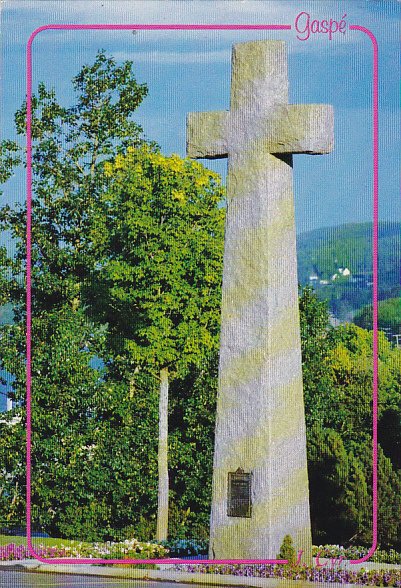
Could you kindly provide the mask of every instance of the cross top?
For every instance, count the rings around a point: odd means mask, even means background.
[[[189,113],[187,121],[187,155],[192,158],[224,158],[244,150],[259,148],[263,151],[273,154],[288,154],[295,153],[318,154],[329,153],[333,147],[333,111],[331,106],[318,104],[300,105],[288,105],[288,87],[287,60],[284,41],[255,41],[233,45],[230,111],[220,111]]]

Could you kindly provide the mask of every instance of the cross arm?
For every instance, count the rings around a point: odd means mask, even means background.
[[[308,104],[304,105],[294,105],[284,106],[278,109],[268,122],[265,136],[269,153],[275,153],[327,154],[332,151],[334,144],[334,115],[332,106],[321,104]]]
[[[191,158],[206,158],[210,159],[227,157],[228,153],[227,142],[227,127],[229,111],[212,111],[210,112],[201,112],[189,113],[187,117],[187,156]]]

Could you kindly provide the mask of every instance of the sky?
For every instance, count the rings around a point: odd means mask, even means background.
[[[297,231],[302,232],[325,226],[372,220],[372,43],[366,34],[348,29],[350,23],[369,28],[377,38],[379,47],[380,101],[380,180],[379,215],[382,220],[400,220],[400,196],[400,67],[399,56],[401,3],[397,0],[353,0],[329,2],[325,0],[222,0],[159,0],[2,0],[1,7],[2,59],[1,132],[3,138],[13,137],[13,114],[25,97],[25,52],[28,38],[37,27],[48,24],[124,24],[291,24],[292,31],[63,31],[45,31],[38,34],[33,43],[33,65],[34,89],[40,80],[55,88],[62,102],[67,106],[73,99],[69,82],[84,64],[93,62],[97,51],[103,48],[118,61],[132,60],[137,81],[148,83],[149,94],[135,114],[147,137],[158,142],[164,154],[176,153],[185,157],[186,114],[192,111],[225,110],[229,108],[231,47],[234,43],[259,39],[280,39],[286,42],[289,63],[290,103],[325,103],[333,105],[335,114],[335,148],[332,154],[321,156],[295,155],[294,160],[294,191]],[[308,12],[311,20],[346,20],[345,34],[336,33],[330,41],[327,34],[312,34],[307,41],[299,41],[294,25],[299,12]],[[20,175],[12,184],[12,193],[7,198],[25,198],[24,179]],[[202,161],[225,177],[227,160]]]

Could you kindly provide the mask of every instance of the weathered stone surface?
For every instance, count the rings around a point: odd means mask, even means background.
[[[233,50],[230,112],[194,113],[188,117],[188,154],[192,157],[228,157],[228,197],[223,280],[222,321],[210,539],[210,557],[218,559],[259,559],[276,558],[285,534],[291,534],[296,549],[304,549],[304,561],[311,557],[311,540],[298,302],[294,206],[292,180],[292,153],[328,153],[333,147],[333,111],[328,105],[288,105],[287,61],[284,43],[277,41],[257,41],[235,45]],[[249,518],[227,516],[228,473],[239,469],[252,473],[252,514]]]
[[[227,154],[227,135],[226,128],[229,112],[201,112],[199,113],[190,113],[187,118],[187,156],[193,158],[220,158],[223,153]]]

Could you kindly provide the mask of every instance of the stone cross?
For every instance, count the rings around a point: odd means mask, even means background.
[[[298,300],[295,225],[292,178],[292,153],[320,154],[329,153],[333,146],[333,111],[328,105],[289,105],[286,50],[281,41],[254,41],[233,46],[230,111],[190,113],[187,122],[187,154],[193,158],[215,158],[228,157],[227,204],[221,321],[221,339],[210,532],[210,557],[217,559],[276,559],[285,534],[291,535],[296,550],[304,549],[304,562],[311,558],[311,538]],[[233,482],[238,470],[241,481]]]

